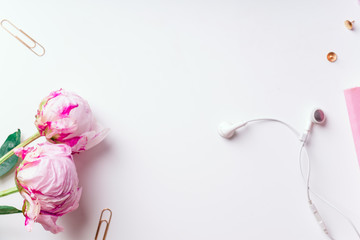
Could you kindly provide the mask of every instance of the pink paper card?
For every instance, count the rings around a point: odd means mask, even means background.
[[[344,93],[347,106],[348,113],[354,141],[358,160],[360,165],[360,87],[357,87],[353,88],[344,90]]]

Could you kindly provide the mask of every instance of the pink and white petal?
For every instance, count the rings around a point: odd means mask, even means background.
[[[36,222],[40,223],[43,227],[44,229],[53,233],[54,234],[58,233],[63,231],[64,229],[63,227],[56,224],[56,222],[58,218],[57,216],[53,216],[44,214],[40,214],[37,219]]]
[[[25,148],[21,147],[20,148],[16,148],[13,150],[15,155],[16,155],[21,158],[24,159],[29,152],[33,151],[34,147],[29,147]]]
[[[87,138],[88,138],[88,140],[86,145],[85,150],[87,150],[93,147],[101,142],[108,134],[110,130],[109,128],[105,128],[98,132],[93,131],[88,133],[89,134]]]
[[[65,140],[62,140],[63,143],[71,147],[73,153],[77,153],[81,152],[85,150],[85,147],[88,141],[86,136],[78,136],[80,137],[76,137]]]
[[[36,198],[36,200],[34,200],[32,199],[27,192],[23,191],[20,192],[24,199],[24,208],[25,222],[25,226],[28,231],[30,231],[32,230],[32,226],[34,222],[38,218],[40,211],[41,208],[39,203]]]
[[[77,129],[77,124],[72,119],[68,118],[63,118],[48,123],[48,128],[45,132],[45,137],[48,139],[52,139],[50,138],[54,137],[58,138],[55,140],[63,140],[60,138],[65,138],[70,134],[76,131]]]
[[[25,229],[29,232],[33,231],[32,230],[32,227],[35,221],[31,219],[26,216],[25,217]]]

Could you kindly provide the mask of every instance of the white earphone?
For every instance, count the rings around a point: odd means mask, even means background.
[[[310,118],[308,125],[307,123],[307,128],[306,128],[304,133],[300,137],[300,141],[304,142],[306,141],[309,134],[314,124],[324,124],[326,120],[325,113],[324,115],[324,111],[318,108],[313,110],[311,115]]]
[[[323,232],[327,235],[329,239],[334,240],[334,238],[330,235],[328,230],[325,224],[316,207],[312,201],[310,192],[335,210],[347,220],[351,225],[359,238],[360,240],[360,234],[359,232],[353,223],[348,217],[332,204],[330,203],[318,194],[314,192],[310,189],[310,161],[305,146],[308,139],[309,134],[311,131],[314,124],[323,124],[326,120],[325,116],[324,111],[319,108],[317,108],[312,111],[311,116],[307,125],[303,133],[301,134],[294,128],[290,125],[285,122],[281,121],[277,119],[267,118],[263,118],[255,119],[244,122],[232,123],[226,122],[222,122],[218,127],[218,132],[220,136],[224,138],[229,139],[233,137],[237,129],[241,128],[252,122],[270,121],[279,123],[284,125],[292,131],[301,142],[301,146],[299,156],[300,167],[301,173],[306,183],[306,187],[308,202],[310,209],[314,215],[316,220]],[[305,177],[301,166],[302,158],[302,152],[305,151],[308,163],[308,167],[307,176]]]
[[[233,123],[227,122],[223,122],[219,124],[218,131],[219,135],[225,138],[230,139],[235,134],[236,130],[245,126],[249,123],[251,122],[258,121],[272,121],[284,123],[276,119],[260,118],[262,119],[254,119],[249,121],[243,122]],[[312,112],[311,116],[304,133],[302,134],[304,135],[299,136],[300,140],[304,142],[306,139],[311,130],[313,125],[316,124],[322,124],[325,122],[326,118],[324,113],[322,109],[317,108],[312,111]],[[289,126],[289,125],[285,123],[285,125]]]

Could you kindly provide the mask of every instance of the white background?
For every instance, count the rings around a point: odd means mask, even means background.
[[[343,1],[339,0],[214,1],[196,0],[187,1],[137,0],[132,1],[98,0],[77,1],[1,0],[0,5],[0,19],[7,18],[46,47],[46,55],[39,58],[6,32],[0,29],[0,101],[1,111],[0,142],[4,141],[7,135],[20,128],[25,139],[37,131],[33,123],[38,104],[50,91],[62,88],[73,91],[88,100],[98,120],[112,131],[106,140],[93,149],[75,156],[83,192],[79,209],[60,218],[58,222],[66,231],[56,235],[46,232],[40,224],[35,224],[31,234],[24,229],[24,218],[21,214],[0,216],[0,239],[93,239],[102,208],[112,208],[113,216],[107,239],[142,240],[220,240],[301,239],[312,240],[325,239],[307,206],[305,190],[298,166],[299,141],[283,126],[272,123],[252,124],[241,130],[237,136],[229,141],[217,136],[217,125],[224,120],[233,121],[246,120],[257,117],[275,117],[290,123],[300,131],[304,128],[313,107],[321,106],[327,114],[327,125],[314,127],[308,147],[313,169],[311,181],[313,189],[335,204],[360,226],[360,174],[355,152],[343,93],[344,89],[359,85],[360,77],[360,7],[356,0]],[[315,198],[318,207],[335,239],[353,240],[358,238],[343,218]],[[0,199],[0,203],[22,207],[22,199],[18,193]],[[1,190],[14,186],[13,173],[0,180]],[[339,59],[334,63],[329,63],[325,56],[330,50],[336,52]],[[346,19],[355,20],[355,31],[349,31],[343,26]]]

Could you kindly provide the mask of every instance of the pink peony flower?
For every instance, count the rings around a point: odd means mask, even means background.
[[[39,131],[40,135],[45,136],[48,141],[55,143],[63,143],[69,145],[72,149],[72,153],[77,153],[91,148],[103,140],[106,136],[109,130],[104,128],[97,123],[87,102],[77,94],[60,89],[60,90],[52,92],[42,101],[37,112],[35,124]]]
[[[63,227],[56,225],[56,222],[59,217],[78,208],[81,195],[81,189],[79,186],[79,182],[75,165],[71,153],[71,149],[68,145],[62,144],[51,144],[46,142],[32,147],[19,148],[14,151],[16,155],[24,159],[16,170],[16,183],[20,193],[24,199],[23,212],[26,219],[25,224],[27,230],[31,231],[34,222],[38,222],[47,230],[53,233],[57,233],[63,230]]]

